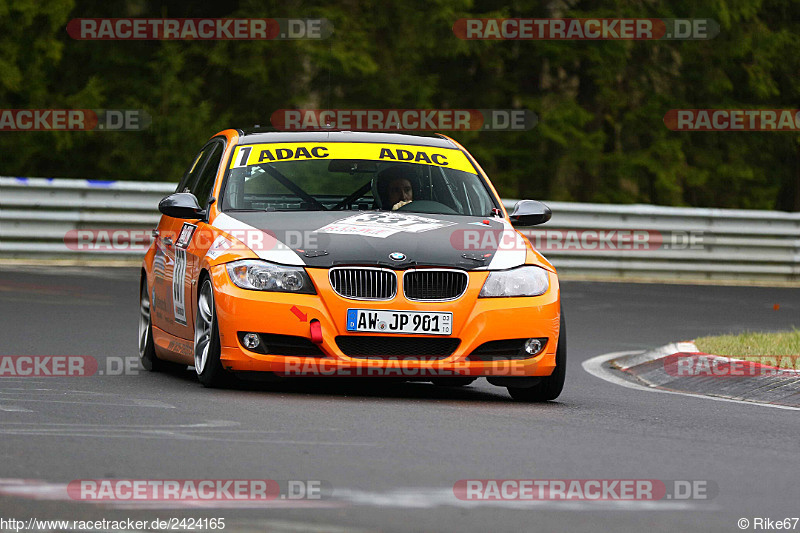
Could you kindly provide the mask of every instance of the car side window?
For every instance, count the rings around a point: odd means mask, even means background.
[[[211,151],[211,146],[207,145],[200,151],[194,159],[190,167],[186,170],[177,187],[175,192],[185,192],[191,182],[192,184],[196,179],[197,175],[203,167],[205,161],[208,157]]]
[[[208,156],[200,173],[198,174],[197,179],[190,182],[189,189],[197,198],[200,205],[204,208],[209,199],[222,158],[224,150],[224,143],[217,141],[208,147]]]

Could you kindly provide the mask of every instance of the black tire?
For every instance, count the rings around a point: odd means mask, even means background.
[[[460,387],[467,386],[474,382],[478,377],[444,377],[442,378],[437,378],[430,380],[434,385],[448,387]]]
[[[559,339],[555,357],[556,363],[556,367],[551,375],[543,378],[538,384],[532,387],[522,388],[508,387],[508,392],[515,401],[522,402],[541,402],[550,401],[556,399],[562,391],[565,380],[567,348],[565,320],[562,310],[561,314]]]
[[[140,285],[140,306],[139,329],[139,356],[142,366],[147,370],[153,372],[178,372],[186,369],[186,365],[164,360],[158,358],[155,352],[152,330],[151,309],[150,294],[147,285],[146,277],[143,275]]]
[[[163,369],[163,361],[157,358],[155,353],[154,342],[152,332],[151,309],[150,300],[146,277],[143,276],[140,285],[140,309],[138,339],[139,356],[142,366],[149,371],[158,371]]]
[[[198,307],[195,322],[194,347],[195,369],[199,380],[202,385],[209,388],[219,388],[229,386],[233,380],[233,376],[224,369],[220,360],[221,348],[214,301],[213,285],[210,279],[206,277],[201,279],[200,288],[198,292]]]

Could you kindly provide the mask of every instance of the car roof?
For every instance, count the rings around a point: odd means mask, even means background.
[[[428,136],[397,133],[361,132],[345,131],[315,131],[293,132],[268,132],[256,130],[240,130],[241,134],[238,144],[278,143],[297,142],[342,142],[392,144],[399,144],[456,149],[460,148],[450,140],[442,136]]]

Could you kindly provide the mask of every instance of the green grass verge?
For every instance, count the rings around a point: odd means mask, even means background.
[[[794,329],[794,331],[774,333],[748,332],[737,335],[727,335],[703,337],[696,339],[695,343],[701,352],[718,355],[745,358],[749,356],[765,356],[800,355],[800,330]]]

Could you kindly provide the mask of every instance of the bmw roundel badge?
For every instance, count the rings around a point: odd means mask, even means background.
[[[398,252],[394,252],[389,255],[389,256],[392,260],[399,261],[406,259],[406,255],[402,253]]]

